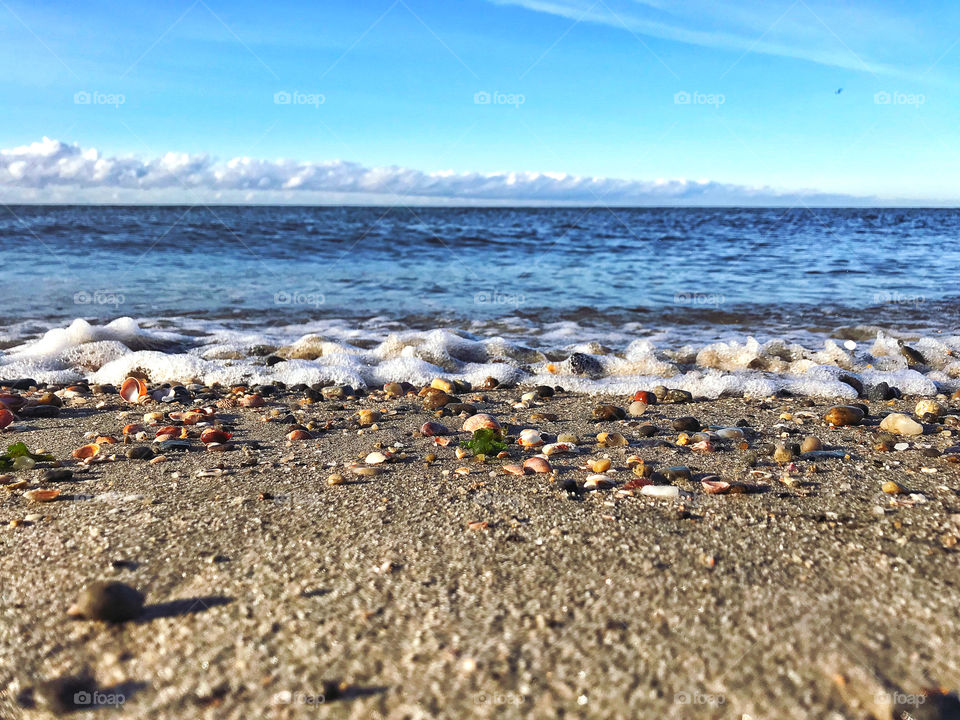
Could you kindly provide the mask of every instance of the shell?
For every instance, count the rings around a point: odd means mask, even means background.
[[[35,502],[50,502],[57,499],[61,494],[60,490],[52,489],[35,489],[27,491],[23,495],[25,499]]]
[[[502,468],[506,473],[514,475],[523,475],[524,471],[522,467],[518,465],[512,464],[510,465],[506,465]]]
[[[387,462],[388,458],[385,454],[377,451],[373,451],[367,455],[364,462],[370,465],[374,465],[381,464]]]
[[[99,455],[101,449],[99,444],[91,443],[76,449],[72,452],[72,457],[76,459],[85,459],[94,457]]]
[[[116,444],[118,441],[116,437],[110,436],[99,436],[95,438],[95,443],[100,445],[107,444]]]
[[[232,436],[232,434],[216,428],[208,428],[201,433],[200,438],[201,442],[205,443],[226,443]]]
[[[597,440],[600,445],[607,447],[616,447],[625,446],[629,444],[626,438],[622,434],[614,432],[614,433],[603,432],[597,435]]]
[[[727,482],[715,477],[701,479],[701,484],[705,493],[710,494],[720,494],[729,491],[730,487],[730,483]]]
[[[469,417],[464,421],[463,430],[469,432],[473,432],[479,429],[486,428],[495,430],[499,430],[501,427],[498,421],[491,415],[483,413],[479,413]]]
[[[0,429],[6,428],[8,426],[14,421],[14,414],[9,410],[5,408],[0,409]]]
[[[542,457],[534,456],[526,460],[523,465],[523,470],[538,474],[543,474],[552,472],[552,467],[549,462],[549,461]]]
[[[143,426],[139,424],[134,423],[125,425],[122,430],[123,435],[135,435],[140,432],[144,430]]]
[[[445,426],[436,422],[426,422],[420,429],[421,435],[428,437],[444,436],[450,434],[450,430]]]
[[[640,494],[648,496],[662,498],[676,498],[680,497],[680,488],[672,485],[646,485],[640,489]]]
[[[138,378],[132,377],[128,377],[123,382],[120,389],[120,396],[128,402],[134,403],[138,402],[147,395],[147,387],[145,383]]]
[[[163,413],[157,412],[150,412],[144,414],[143,419],[144,423],[150,425],[154,425],[162,422],[163,418]]]
[[[528,448],[541,447],[544,443],[540,435],[539,431],[532,429],[526,429],[521,431],[518,443],[524,447]]]
[[[567,443],[552,443],[543,446],[542,450],[543,454],[549,456],[562,453],[568,453],[573,451],[573,446]]]
[[[587,477],[584,483],[584,488],[589,489],[602,489],[612,487],[613,483],[604,475],[600,474],[595,474]]]
[[[207,415],[204,413],[193,410],[182,413],[180,419],[184,425],[193,425],[206,419]]]
[[[251,394],[253,395],[248,395],[241,398],[240,402],[243,407],[252,408],[256,408],[263,407],[265,404],[263,397],[257,394]]]
[[[313,437],[311,433],[305,430],[299,429],[290,432],[287,436],[287,440],[292,442],[312,439]]]

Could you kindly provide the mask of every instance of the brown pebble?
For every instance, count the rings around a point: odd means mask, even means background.
[[[82,590],[75,603],[67,611],[67,615],[111,622],[121,622],[137,618],[143,613],[144,595],[131,586],[118,582],[97,581],[90,584]]]

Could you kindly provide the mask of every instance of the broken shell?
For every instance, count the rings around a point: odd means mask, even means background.
[[[85,459],[97,456],[100,452],[100,445],[93,443],[75,449],[72,453],[72,457],[76,459]]]
[[[149,425],[153,425],[157,424],[163,420],[163,413],[157,412],[152,412],[148,413],[145,413],[143,417],[144,422]]]
[[[225,443],[232,437],[232,433],[227,433],[222,430],[213,428],[208,428],[203,431],[200,436],[201,443]]]
[[[253,395],[248,395],[241,398],[240,403],[243,407],[252,408],[256,408],[263,407],[265,404],[263,397],[257,394],[251,394]]]
[[[24,498],[33,502],[50,502],[55,500],[61,495],[60,490],[52,489],[35,489],[24,492]]]
[[[287,436],[287,441],[299,441],[312,439],[313,435],[309,432],[301,429],[297,429],[290,432]]]
[[[506,465],[502,468],[506,473],[516,475],[523,475],[524,471],[522,467],[518,465],[512,464],[510,465]]]
[[[604,432],[597,435],[597,440],[600,445],[607,447],[616,447],[625,446],[629,444],[626,438],[622,434],[614,432],[612,433]]]
[[[721,494],[730,490],[730,483],[729,483],[714,476],[712,477],[704,478],[701,482],[704,492],[708,494]]]
[[[589,489],[603,489],[612,487],[613,483],[604,475],[600,474],[595,474],[587,477],[584,483],[584,488]]]
[[[611,460],[608,458],[600,458],[602,459],[595,460],[588,463],[594,473],[603,473],[610,469],[611,465]]]
[[[470,432],[485,428],[495,430],[499,430],[501,427],[498,421],[491,415],[483,413],[479,413],[469,417],[464,421],[463,430]]]
[[[518,443],[524,447],[529,448],[538,447],[544,444],[539,432],[534,429],[526,429],[521,431]]]
[[[640,488],[640,493],[647,496],[662,498],[678,498],[680,495],[680,488],[672,485],[647,485]]]
[[[552,443],[543,446],[542,453],[548,456],[563,453],[573,452],[573,446],[567,443]]]
[[[134,435],[140,432],[144,429],[142,425],[136,424],[128,424],[124,426],[122,431],[123,435]]]
[[[549,473],[552,471],[552,467],[548,461],[544,458],[535,456],[526,460],[523,465],[523,470],[538,474]]]
[[[204,413],[193,410],[182,413],[180,420],[185,425],[193,425],[206,419],[207,416]]]
[[[118,442],[116,438],[112,436],[99,436],[95,438],[95,442],[102,445],[105,444],[114,444]]]
[[[0,409],[0,429],[6,428],[8,426],[14,421],[14,414],[9,410],[5,408]]]
[[[122,398],[128,402],[134,403],[138,402],[147,395],[147,387],[145,383],[138,378],[132,377],[128,377],[122,383],[119,393]]]
[[[692,445],[690,449],[694,452],[703,453],[710,453],[714,452],[714,447],[710,441],[711,440],[703,440]]]

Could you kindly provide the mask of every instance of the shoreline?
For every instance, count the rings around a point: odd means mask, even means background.
[[[48,451],[75,476],[70,482],[40,482],[50,463],[12,473],[24,488],[0,487],[0,572],[3,582],[0,639],[0,701],[31,718],[43,705],[42,681],[88,672],[101,692],[124,695],[123,711],[133,717],[261,717],[554,716],[561,710],[573,717],[687,716],[722,717],[860,716],[853,704],[918,696],[923,687],[960,688],[960,667],[946,638],[959,635],[957,543],[960,532],[960,466],[954,457],[960,404],[942,396],[940,419],[924,418],[924,434],[881,445],[880,415],[892,411],[913,414],[918,397],[863,402],[870,412],[860,425],[830,428],[822,420],[832,401],[801,398],[733,398],[650,404],[639,417],[621,419],[600,405],[628,410],[631,398],[560,392],[521,403],[525,388],[458,391],[456,399],[498,419],[510,440],[508,458],[456,458],[456,448],[470,436],[457,432],[446,447],[418,432],[429,421],[459,432],[465,417],[426,407],[416,392],[389,399],[380,392],[303,402],[336,390],[262,392],[264,407],[245,407],[225,389],[196,392],[187,404],[153,402],[132,406],[113,393],[67,396],[57,417],[18,419],[0,441]],[[70,456],[93,435],[116,435],[146,414],[219,405],[214,420],[233,433],[233,451],[210,452],[193,436],[184,451],[170,447],[161,463],[126,458],[124,452],[149,440],[109,446],[87,467]],[[119,626],[67,618],[64,612],[85,584],[101,578],[126,582],[146,593],[145,617]],[[574,452],[548,456],[556,474],[510,475],[501,469],[537,454],[515,443],[523,428],[539,430],[548,442],[568,433],[578,437]],[[656,474],[684,464],[692,476],[675,475],[679,499],[648,497],[623,485],[638,478],[629,457],[640,456]],[[713,437],[711,453],[677,444],[681,417],[694,417],[701,426],[739,427],[744,439]],[[776,462],[766,445],[799,443],[809,434],[843,455]],[[609,489],[585,490],[585,461],[610,458]],[[707,494],[700,479],[714,474],[743,493]],[[22,494],[33,487],[62,490],[54,502],[30,503]],[[621,433],[630,445],[600,447],[596,435]],[[291,418],[315,437],[288,444]],[[358,427],[360,410],[381,413],[371,426]],[[387,463],[367,464],[371,452],[394,456]],[[894,481],[904,492],[891,496],[880,487]],[[378,473],[357,475],[351,462]]]

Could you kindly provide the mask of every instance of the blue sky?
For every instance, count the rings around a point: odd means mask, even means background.
[[[842,201],[847,195],[891,201],[952,203],[960,199],[957,77],[960,66],[960,7],[946,2],[630,0],[385,0],[381,2],[263,3],[190,0],[163,3],[83,2],[30,3],[0,0],[0,90],[4,99],[0,131],[0,199],[183,200],[185,195],[255,201],[483,200],[653,202],[789,202],[796,191],[811,191],[808,200]],[[225,167],[237,156],[257,161]]]

